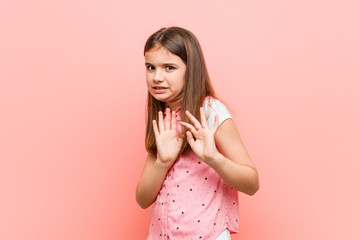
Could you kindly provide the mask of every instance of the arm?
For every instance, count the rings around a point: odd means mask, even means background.
[[[191,147],[195,154],[215,170],[224,181],[239,191],[253,196],[259,188],[258,174],[255,166],[252,162],[246,150],[235,125],[232,119],[227,119],[218,127],[218,118],[216,115],[214,127],[210,130],[208,127],[205,116],[204,109],[200,108],[201,123],[187,111],[186,113],[194,125],[181,122],[181,124],[188,128],[192,132],[187,132],[187,139]],[[193,138],[192,134],[194,135],[195,139]]]
[[[155,201],[158,194],[160,190],[165,177],[169,169],[169,167],[160,163],[160,161],[156,159],[155,155],[151,153],[148,153],[143,171],[139,182],[136,189],[136,199],[139,205],[143,208],[147,208]]]
[[[157,150],[157,158],[153,153],[148,153],[142,174],[136,190],[136,199],[139,205],[143,208],[147,208],[155,201],[167,173],[175,161],[179,153],[182,143],[182,139],[177,136],[175,111],[173,111],[171,115],[169,107],[166,111],[165,121],[163,121],[163,113],[159,111],[159,127],[154,119],[153,122],[153,127],[156,140]]]
[[[227,119],[219,126],[215,134],[215,141],[216,145],[219,150],[207,162],[220,176],[221,178],[231,186],[239,191],[253,196],[259,188],[259,184],[258,173],[256,168],[248,154],[241,139],[237,129],[232,119]]]

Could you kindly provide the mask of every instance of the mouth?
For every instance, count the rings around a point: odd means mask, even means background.
[[[158,90],[163,89],[167,89],[167,87],[158,86],[154,86],[153,89],[160,89]]]
[[[154,94],[162,94],[166,93],[168,88],[167,87],[157,86],[153,86],[152,89],[154,90],[152,90]]]

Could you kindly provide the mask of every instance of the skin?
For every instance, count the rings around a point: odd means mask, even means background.
[[[179,57],[173,54],[161,47],[157,47],[145,53],[145,58],[147,69],[146,79],[148,88],[151,95],[158,100],[166,102],[170,108],[166,108],[166,115],[163,119],[163,113],[159,111],[159,119],[158,123],[153,119],[154,132],[156,140],[158,155],[148,153],[143,171],[136,189],[136,199],[139,205],[143,208],[149,207],[156,199],[168,171],[176,160],[182,143],[182,139],[177,132],[175,115],[175,111],[170,111],[179,108],[179,101],[178,96],[184,84],[185,78],[186,66]],[[213,128],[209,129],[203,108],[200,108],[200,121],[195,118],[190,112],[186,111],[186,115],[190,118],[192,125],[181,121],[180,124],[186,128],[187,140],[194,153],[217,172],[221,178],[231,186],[239,191],[249,195],[254,195],[259,188],[259,182],[257,170],[245,148],[237,129],[232,119],[226,119],[219,127],[217,115],[215,118],[215,123]],[[154,93],[153,86],[167,86],[167,89],[163,94]],[[175,64],[173,68],[169,67],[169,63]]]
[[[168,103],[170,109],[175,110],[179,107],[180,100],[179,95],[184,86],[186,70],[186,65],[181,58],[175,55],[170,52],[165,48],[160,46],[156,46],[151,49],[145,53],[146,79],[148,90],[151,95],[156,99],[160,101]],[[158,87],[165,87],[167,90],[163,93],[156,93],[154,87]]]

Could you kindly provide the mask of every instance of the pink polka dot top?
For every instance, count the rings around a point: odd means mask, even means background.
[[[229,186],[213,169],[200,159],[191,151],[179,157],[175,162],[168,172],[164,180],[162,187],[152,208],[151,221],[147,240],[171,239],[176,240],[202,239],[211,240],[216,239],[223,230],[229,229],[230,233],[238,232],[239,207],[238,202],[238,191]],[[203,102],[209,128],[213,127],[215,114],[219,115],[219,124],[232,117],[225,106],[218,99],[208,98]],[[177,116],[177,121],[180,121],[180,116]]]

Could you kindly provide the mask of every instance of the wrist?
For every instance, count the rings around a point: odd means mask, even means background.
[[[163,171],[167,172],[171,167],[173,163],[173,161],[163,161],[158,157],[155,162],[155,167],[157,168],[161,171]]]
[[[223,156],[219,151],[216,151],[213,155],[203,160],[210,165],[210,164],[214,164],[220,162],[222,160]]]

